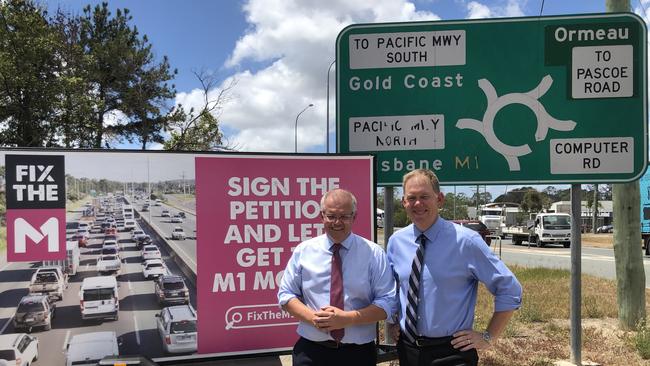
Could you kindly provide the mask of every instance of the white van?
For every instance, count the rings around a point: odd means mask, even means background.
[[[113,318],[114,320],[118,320],[119,304],[119,297],[117,280],[112,276],[98,276],[86,278],[83,280],[79,294],[82,320],[91,319]]]
[[[115,356],[119,355],[118,343],[115,332],[108,331],[96,332],[80,334],[72,336],[66,348],[66,366],[98,365],[100,360],[107,356]]]

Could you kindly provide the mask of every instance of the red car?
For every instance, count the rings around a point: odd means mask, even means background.
[[[86,247],[86,246],[88,243],[88,237],[84,235],[80,234],[75,234],[72,238],[71,240],[76,241],[78,242],[78,246],[81,247]]]
[[[453,220],[454,223],[458,224],[473,230],[479,233],[488,246],[492,245],[491,244],[491,238],[489,238],[490,232],[486,225],[480,221],[476,220]]]

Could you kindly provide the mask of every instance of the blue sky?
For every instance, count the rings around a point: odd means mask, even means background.
[[[237,82],[219,115],[221,126],[230,144],[241,150],[259,152],[293,152],[296,115],[309,104],[314,104],[300,116],[297,132],[299,152],[326,152],[326,87],[328,65],[334,60],[336,35],[349,24],[395,21],[513,17],[605,12],[605,0],[545,0],[526,0],[370,0],[364,1],[334,0],[330,1],[314,0],[110,0],[110,10],[128,8],[139,31],[150,39],[158,59],[168,55],[172,67],[179,69],[175,82],[178,93],[176,101],[188,106],[198,106],[201,100],[200,85],[192,71],[211,71],[218,80],[215,94],[232,80]],[[58,7],[66,11],[81,14],[85,4],[97,5],[100,1],[50,0],[45,3],[52,14]],[[334,72],[331,73],[329,151],[335,150],[334,99]],[[631,0],[632,9],[638,13],[646,13],[641,9],[650,7],[650,0]],[[487,188],[497,194],[503,193],[505,187],[496,186]]]

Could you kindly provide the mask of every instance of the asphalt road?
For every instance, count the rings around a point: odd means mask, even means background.
[[[509,239],[502,240],[502,260],[507,264],[514,264],[526,267],[537,267],[552,268],[570,270],[571,266],[571,252],[570,248],[564,248],[560,245],[552,246],[548,246],[541,248],[531,246],[529,249],[526,245],[514,246]],[[616,280],[615,267],[615,262],[613,249],[586,247],[581,248],[582,253],[581,258],[581,266],[582,273],[612,280]],[[646,277],[646,288],[650,288],[650,256],[643,259]],[[493,242],[493,249],[498,253],[498,249]]]

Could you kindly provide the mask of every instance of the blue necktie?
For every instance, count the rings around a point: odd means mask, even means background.
[[[405,324],[405,334],[411,342],[415,342],[415,340],[418,336],[417,327],[417,321],[418,317],[417,312],[419,301],[419,292],[421,276],[424,259],[424,253],[426,241],[426,236],[422,233],[417,240],[419,244],[416,254],[413,260],[411,274],[409,278],[409,287],[407,295],[407,302]]]

